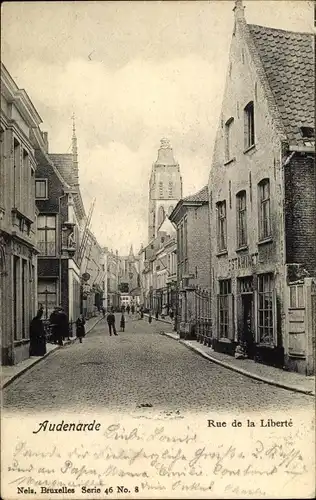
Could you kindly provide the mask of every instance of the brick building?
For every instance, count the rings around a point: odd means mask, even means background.
[[[41,119],[26,92],[18,87],[3,64],[1,64],[1,114],[0,143],[1,147],[0,170],[0,312],[1,364],[15,364],[29,357],[29,328],[30,322],[36,311],[36,267],[37,263],[36,232],[35,179],[37,167],[35,155],[35,150],[43,139],[39,127]]]
[[[49,154],[47,136],[45,146],[36,150],[36,157],[38,165],[35,182],[36,190],[36,204],[39,212],[37,223],[37,233],[39,253],[38,260],[38,302],[44,306],[44,318],[48,318],[55,305],[61,305],[67,314],[70,322],[75,322],[81,311],[81,272],[80,268],[85,250],[82,245],[84,229],[86,225],[86,215],[80,192],[79,183],[77,144],[75,129],[73,129],[72,148],[72,154]]]
[[[211,239],[213,344],[215,349],[234,354],[237,345],[246,345],[250,356],[263,362],[309,374],[313,372],[313,344],[315,340],[316,213],[314,147],[314,83],[315,75],[314,42],[312,35],[247,24],[241,0],[236,2],[234,10],[235,22],[231,45],[227,78],[209,180]]]
[[[170,216],[170,220],[176,225],[177,231],[177,278],[179,297],[178,320],[177,325],[180,336],[188,335],[196,331],[197,324],[202,318],[202,312],[200,309],[200,297],[203,302],[203,315],[205,312],[205,320],[207,315],[204,303],[209,298],[210,288],[210,262],[208,256],[210,252],[209,197],[208,192],[208,187],[206,186],[198,192],[179,201]]]

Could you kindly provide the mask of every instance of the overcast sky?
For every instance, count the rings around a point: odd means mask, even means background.
[[[49,133],[50,153],[70,153],[72,128],[71,117],[74,110],[76,116],[81,187],[87,213],[93,197],[97,197],[92,224],[92,228],[101,244],[125,254],[132,243],[136,251],[147,239],[148,183],[152,164],[156,159],[161,137],[169,137],[182,172],[184,196],[197,191],[207,183],[215,133],[219,115],[233,23],[233,1],[149,2],[9,2],[2,4],[2,60],[19,87],[26,90],[43,120],[41,128]],[[244,1],[247,22],[298,31],[313,31],[313,12],[312,1],[259,1]]]

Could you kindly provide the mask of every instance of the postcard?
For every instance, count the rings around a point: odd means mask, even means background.
[[[197,499],[315,498],[315,349],[316,325],[315,22],[313,1],[196,1],[117,1],[3,2],[2,7],[0,214],[1,446],[1,497],[6,500]]]

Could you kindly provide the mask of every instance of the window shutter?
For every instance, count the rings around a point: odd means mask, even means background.
[[[234,340],[235,329],[234,326],[234,296],[231,294],[230,294],[226,297],[228,297],[228,312],[229,316],[228,323],[229,324],[228,337],[230,340]]]
[[[273,325],[273,342],[274,346],[277,346],[277,299],[276,290],[277,289],[273,288],[272,293],[272,305]]]

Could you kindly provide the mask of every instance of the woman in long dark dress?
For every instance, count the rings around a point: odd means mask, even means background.
[[[42,321],[43,309],[40,309],[37,314],[33,319],[30,324],[30,356],[42,356],[46,354],[46,338],[44,326]]]
[[[79,338],[80,343],[82,343],[82,339],[85,335],[85,320],[82,314],[76,321],[76,334],[77,338]]]

